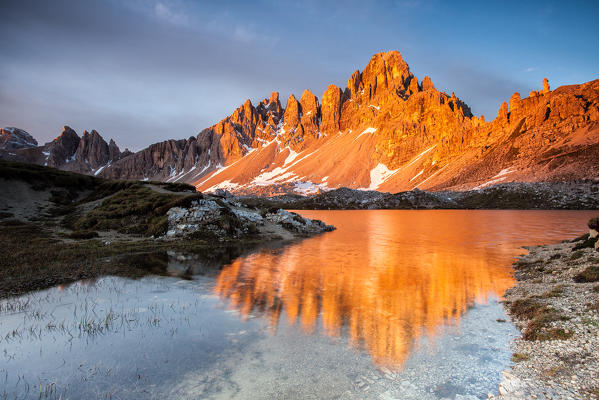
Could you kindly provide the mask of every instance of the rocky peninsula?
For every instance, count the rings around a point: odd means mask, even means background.
[[[187,259],[215,268],[266,243],[270,246],[332,230],[332,226],[281,209],[252,207],[218,195],[207,195],[197,192],[193,186],[172,183],[106,180],[101,178],[29,164],[0,161],[0,241],[3,245],[3,255],[0,259],[0,298],[15,295],[64,283],[106,275],[138,277],[150,274],[170,274],[171,264]]]

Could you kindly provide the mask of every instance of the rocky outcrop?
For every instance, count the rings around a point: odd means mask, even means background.
[[[290,239],[297,236],[305,237],[334,230],[334,226],[326,225],[321,221],[304,218],[298,214],[289,212],[281,209],[275,210],[260,210],[249,208],[240,203],[224,199],[210,197],[192,201],[191,206],[186,208],[180,207],[171,208],[167,213],[168,217],[168,229],[166,234],[167,238],[184,237],[238,238],[245,236],[262,236],[274,233],[279,235],[281,239]]]
[[[75,159],[80,163],[85,164],[93,170],[97,170],[98,168],[107,164],[111,160],[109,147],[105,140],[99,135],[97,131],[93,130],[89,133],[84,131],[75,154]]]
[[[433,90],[434,88],[434,86],[430,77],[429,76],[425,76],[422,82],[422,90],[424,91]]]
[[[335,134],[339,132],[340,128],[340,124],[341,108],[342,104],[345,99],[343,93],[340,88],[331,84],[323,94],[322,98],[321,111],[322,117],[320,129],[324,134]]]
[[[7,127],[0,130],[0,150],[5,150],[9,151],[30,148],[35,147],[39,144],[29,133],[21,129],[16,128],[12,127]]]
[[[47,153],[49,153],[48,157],[44,165],[57,168],[69,163],[74,160],[76,152],[79,146],[80,138],[73,129],[64,125],[61,135],[49,143],[44,146]]]
[[[170,140],[154,144],[147,148],[124,158],[114,163],[104,171],[100,175],[107,178],[124,179],[150,180],[167,181],[174,176],[177,170],[190,169],[195,165],[194,161],[199,162],[201,153],[203,161],[209,162],[210,153],[208,150],[212,147],[208,141],[206,149],[201,147],[207,143],[199,143],[199,139],[193,138],[186,140]],[[218,155],[215,153],[213,159]]]

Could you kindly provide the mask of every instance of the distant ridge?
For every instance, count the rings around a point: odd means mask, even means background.
[[[30,134],[23,130],[15,128],[8,128],[0,129],[0,158],[5,160],[32,163],[80,173],[98,175],[103,169],[122,158],[132,154],[126,149],[123,153],[112,139],[108,144],[96,130],[90,132],[84,131],[82,137],[78,136],[76,132],[68,126],[64,126],[61,134],[54,140],[41,146],[37,142]]]

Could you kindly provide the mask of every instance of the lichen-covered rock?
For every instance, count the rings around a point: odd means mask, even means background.
[[[187,208],[176,207],[172,208],[167,212],[168,224],[167,237],[185,236],[196,231],[201,227],[216,234],[226,235],[224,231],[218,224],[222,214],[222,207],[216,201],[208,199],[200,199],[202,200],[193,201],[191,207]]]

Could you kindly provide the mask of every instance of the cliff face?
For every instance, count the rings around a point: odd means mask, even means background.
[[[32,148],[19,150],[38,162],[57,167],[119,179],[145,179],[193,183],[201,191],[224,189],[240,193],[271,194],[290,192],[311,193],[342,187],[398,192],[415,188],[434,190],[449,189],[471,189],[501,182],[570,180],[599,177],[599,84],[599,80],[550,90],[549,82],[545,79],[541,89],[524,98],[518,93],[502,104],[495,119],[489,122],[472,114],[469,106],[455,96],[437,90],[428,75],[419,81],[398,51],[375,54],[363,71],[354,71],[344,89],[331,84],[319,98],[307,89],[297,98],[291,94],[284,109],[276,91],[255,106],[249,99],[226,118],[189,139],[169,140],[154,144],[134,154],[120,153],[113,141],[108,146],[97,132],[85,133],[81,139],[67,126],[60,137],[43,147],[47,158],[35,159]]]

